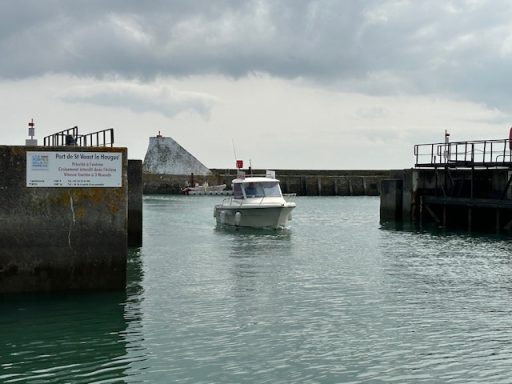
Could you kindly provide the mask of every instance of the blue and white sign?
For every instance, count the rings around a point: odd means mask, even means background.
[[[122,187],[122,153],[118,152],[75,152],[27,151],[26,187]]]

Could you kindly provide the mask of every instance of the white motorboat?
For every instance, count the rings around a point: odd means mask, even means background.
[[[188,195],[210,195],[229,194],[224,191],[226,187],[226,184],[217,185],[211,186],[206,181],[202,186],[197,184],[193,187],[188,186],[182,189],[182,193]]]
[[[284,198],[279,184],[279,180],[271,177],[240,177],[232,181],[233,195],[223,200],[221,204],[216,205],[214,209],[214,215],[218,225],[227,225],[239,227],[270,228],[276,229],[285,227],[291,218],[291,212],[297,205],[293,202],[287,202]]]

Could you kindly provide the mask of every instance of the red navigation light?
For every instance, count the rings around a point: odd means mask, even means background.
[[[236,160],[236,165],[237,169],[242,169],[243,167],[243,160]]]

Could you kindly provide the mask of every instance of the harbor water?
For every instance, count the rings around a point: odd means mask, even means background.
[[[397,230],[379,225],[379,199],[374,197],[295,197],[296,206],[289,230],[273,231],[216,228],[212,208],[223,196],[144,196],[144,246],[130,251],[128,265],[128,286],[126,292],[12,295],[0,298],[0,383],[421,383],[512,383],[512,245],[509,239],[456,233],[438,233]]]

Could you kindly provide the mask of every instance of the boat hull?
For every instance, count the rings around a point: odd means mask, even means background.
[[[271,207],[241,207],[225,206],[219,205],[215,207],[214,214],[218,225],[226,225],[240,227],[265,228],[270,228],[277,229],[286,227],[289,220],[291,220],[291,211],[295,208],[295,204],[284,204],[286,205]]]

